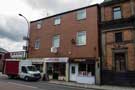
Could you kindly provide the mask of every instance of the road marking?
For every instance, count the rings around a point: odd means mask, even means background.
[[[12,84],[19,86],[27,87],[30,88],[37,89],[38,87],[31,86],[27,85],[21,84],[10,82],[7,83]]]

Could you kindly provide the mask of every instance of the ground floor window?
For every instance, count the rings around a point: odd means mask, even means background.
[[[79,75],[88,76],[94,76],[95,74],[95,64],[86,64],[80,63],[79,66]]]
[[[43,64],[34,64],[32,65],[36,66],[37,70],[40,70],[38,71],[43,72]]]
[[[56,75],[56,73],[60,76],[65,76],[66,64],[64,63],[48,63],[47,66],[47,72],[49,75],[53,75],[55,73]]]

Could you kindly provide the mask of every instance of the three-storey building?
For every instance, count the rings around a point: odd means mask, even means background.
[[[39,20],[33,21],[31,23],[31,27],[30,32],[28,58],[32,60],[38,67],[43,67],[43,72],[49,74],[49,78],[52,79],[64,80],[71,81],[75,81],[81,83],[85,83],[94,84],[95,82],[95,73],[96,69],[95,68],[96,64],[99,60],[99,45],[99,17],[100,13],[99,12],[99,6],[97,5],[93,5],[89,6],[74,10],[55,15],[44,18]]]

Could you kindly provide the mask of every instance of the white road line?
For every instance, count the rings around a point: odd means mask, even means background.
[[[14,85],[26,87],[36,89],[39,87],[37,87],[32,86],[21,84],[10,82],[8,82],[9,84],[13,84]],[[38,88],[38,90],[39,90],[39,89]]]

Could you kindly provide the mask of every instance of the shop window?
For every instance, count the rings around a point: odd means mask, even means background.
[[[94,76],[95,74],[95,64],[88,64],[88,70],[86,71],[91,72],[91,75]]]
[[[60,76],[65,76],[65,72],[66,68],[65,63],[48,63],[47,66],[47,72],[49,75],[53,75],[55,73],[56,75],[56,73]]]
[[[95,64],[81,64],[80,62],[79,67],[79,75],[86,76],[94,76],[95,74]]]
[[[37,69],[38,71],[43,72],[43,64],[33,64]]]
[[[53,64],[47,64],[47,74],[52,75],[53,71]]]

